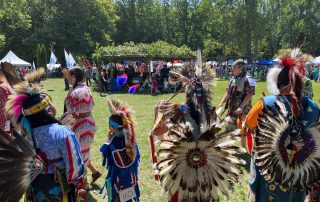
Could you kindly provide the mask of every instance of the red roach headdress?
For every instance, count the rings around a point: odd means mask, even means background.
[[[305,74],[304,61],[305,63],[303,56],[300,52],[301,46],[304,40],[306,34],[300,33],[297,39],[297,41],[294,49],[291,50],[290,55],[286,55],[281,61],[279,65],[282,68],[286,68],[286,69],[288,73],[290,89],[290,92],[292,96],[292,106],[293,114],[296,115],[300,113],[302,109],[301,102],[303,91],[303,78]],[[280,79],[282,78],[277,78]]]

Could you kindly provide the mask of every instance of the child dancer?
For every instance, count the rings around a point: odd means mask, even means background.
[[[135,128],[132,114],[132,110],[123,104],[116,100],[109,100],[108,102],[111,113],[109,120],[109,130],[108,141],[102,145],[100,150],[103,157],[103,164],[108,170],[105,184],[108,194],[108,201],[116,202],[119,201],[139,201],[140,194],[138,184],[138,169],[140,158],[138,147],[135,138]]]

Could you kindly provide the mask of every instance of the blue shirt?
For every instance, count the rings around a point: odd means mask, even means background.
[[[55,123],[35,128],[32,131],[35,140],[36,146],[45,157],[44,161],[49,160],[49,161],[54,161],[53,163],[49,163],[46,172],[49,173],[53,173],[55,168],[58,167],[66,168],[66,175],[68,182],[72,182],[76,183],[80,181],[82,177],[84,171],[84,167],[83,162],[81,158],[80,148],[80,144],[75,135],[70,129],[64,126]]]

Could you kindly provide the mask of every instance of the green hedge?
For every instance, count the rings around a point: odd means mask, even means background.
[[[146,44],[140,43],[136,44],[132,42],[126,43],[122,45],[114,46],[114,45],[102,47],[97,47],[93,54],[93,58],[97,61],[101,61],[106,59],[114,61],[114,60],[137,59],[146,59],[150,60],[163,59],[167,60],[174,59],[190,59],[196,57],[196,52],[192,51],[189,47],[185,46],[178,47],[163,41],[158,41],[150,44]]]

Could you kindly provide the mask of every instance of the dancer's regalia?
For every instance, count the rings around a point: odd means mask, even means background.
[[[255,131],[253,152],[251,164],[249,186],[250,184],[249,201],[257,201],[261,202],[274,201],[279,201],[302,202],[305,200],[306,190],[320,180],[320,137],[319,108],[312,100],[302,96],[303,90],[304,62],[302,55],[298,54],[300,45],[293,49],[290,55],[285,55],[280,64],[271,69],[268,74],[268,88],[272,90],[274,95],[265,97],[256,104],[247,116],[246,125]]]
[[[168,103],[170,101],[160,102],[156,108],[155,124],[150,136],[152,150],[155,169],[160,178],[161,185],[165,192],[168,193],[169,201],[219,201],[219,191],[228,196],[233,187],[234,183],[238,182],[239,178],[242,173],[240,165],[246,162],[233,155],[242,151],[234,145],[236,136],[239,135],[239,130],[230,131],[226,131],[222,123],[215,113],[215,108],[211,106],[211,102],[209,89],[212,78],[210,73],[206,74],[198,67],[195,74],[189,70],[185,71],[185,68],[178,72],[170,72],[171,78],[181,81],[186,92],[186,103]],[[155,139],[159,141],[157,156],[155,156],[154,148],[154,144]],[[158,163],[156,157],[161,158]]]
[[[8,122],[9,124],[8,118],[5,112],[5,105],[8,99],[9,95],[11,95],[13,90],[6,78],[2,67],[6,66],[8,64],[1,63],[0,78],[0,129],[5,130],[7,129],[8,131]]]
[[[74,201],[75,195],[74,187],[82,180],[83,168],[80,152],[80,145],[73,132],[67,127],[61,125],[59,121],[54,118],[55,109],[52,105],[51,97],[42,91],[41,87],[33,83],[40,79],[41,73],[38,71],[27,76],[26,81],[18,83],[14,87],[14,93],[10,96],[6,106],[7,112],[11,118],[13,123],[16,127],[20,126],[22,130],[18,130],[26,132],[31,144],[22,136],[14,132],[11,136],[1,130],[0,141],[0,176],[1,180],[0,185],[0,201],[19,201],[23,193],[28,189],[26,196],[27,201],[39,201],[46,200],[51,201],[55,200]]]
[[[80,142],[83,162],[85,163],[86,168],[91,160],[90,157],[90,145],[93,143],[94,135],[96,131],[96,126],[95,122],[91,113],[94,107],[94,103],[92,94],[90,90],[84,81],[77,81],[77,83],[72,83],[73,87],[69,91],[65,101],[66,112],[72,114],[76,121],[73,130],[77,137]],[[69,71],[69,73],[74,71],[76,73],[83,74],[81,77],[83,78],[84,74],[82,69],[78,68],[74,68]]]
[[[139,201],[140,193],[138,185],[138,168],[140,160],[140,156],[135,137],[135,124],[133,114],[132,116],[133,111],[126,105],[119,101],[113,99],[108,101],[111,114],[112,114],[109,119],[109,126],[110,130],[108,140],[107,142],[103,144],[100,150],[103,157],[103,166],[107,167],[108,173],[106,179],[105,185],[108,195],[108,201]],[[113,131],[110,131],[112,127]]]

